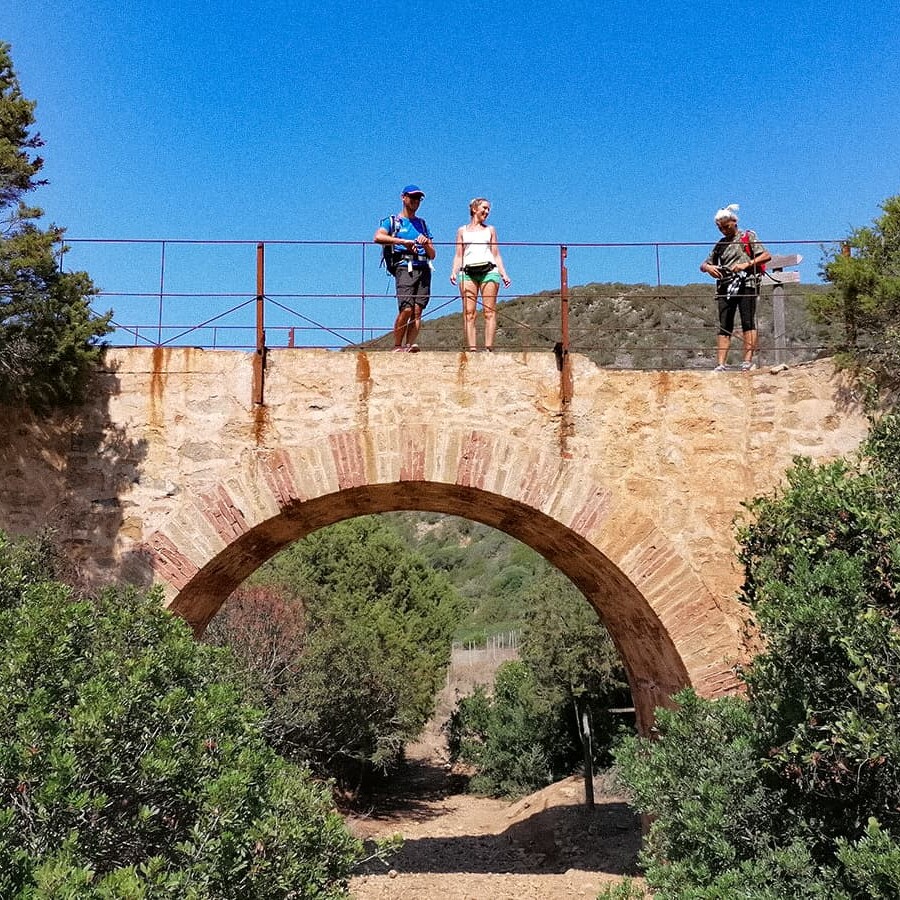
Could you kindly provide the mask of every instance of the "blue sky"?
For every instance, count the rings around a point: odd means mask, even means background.
[[[879,214],[878,203],[900,191],[900,30],[893,4],[872,2],[636,3],[407,3],[171,2],[3,0],[0,38],[9,42],[24,94],[36,101],[48,186],[32,197],[72,238],[369,241],[380,217],[398,210],[401,185],[416,181],[428,194],[421,210],[437,240],[451,242],[473,196],[489,196],[501,242],[715,241],[712,213],[730,201],[742,204],[742,225],[755,228],[766,242],[837,239]],[[301,249],[283,266],[285,282],[301,293],[325,283],[336,293],[359,291],[359,249]],[[570,281],[656,281],[655,261],[650,251],[584,251],[570,254]],[[553,288],[558,267],[556,250],[509,247],[505,255],[515,291]],[[122,274],[145,252],[150,281],[159,277],[156,247],[126,255],[77,247],[78,260],[104,288],[125,287]],[[170,247],[167,278],[245,266],[224,248],[216,264]],[[698,280],[702,247],[663,252],[662,281]],[[386,290],[372,247],[367,254],[367,290]],[[436,275],[444,292],[452,250],[440,247]],[[804,280],[815,279],[818,250],[805,250]],[[227,278],[210,284],[211,291],[233,287]],[[266,256],[277,280],[277,249]]]

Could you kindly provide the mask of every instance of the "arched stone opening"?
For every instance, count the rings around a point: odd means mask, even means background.
[[[696,682],[664,622],[632,580],[605,553],[573,529],[516,500],[465,485],[407,481],[389,484],[361,485],[286,506],[281,512],[259,523],[239,535],[190,578],[170,604],[171,610],[184,617],[200,634],[226,598],[242,581],[278,551],[320,528],[364,514],[411,510],[457,515],[497,528],[533,548],[561,571],[582,591],[608,630],[622,658],[629,677],[639,728],[644,732],[652,725],[654,707],[669,703],[670,696],[680,688]],[[719,662],[718,674],[723,676],[726,663]],[[686,598],[670,598],[673,605]]]

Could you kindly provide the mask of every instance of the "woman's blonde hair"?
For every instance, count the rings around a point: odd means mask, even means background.
[[[470,201],[469,205],[469,209],[470,215],[474,215],[476,207],[480,204],[484,202],[490,204],[490,201],[486,198],[480,197],[476,197]]]

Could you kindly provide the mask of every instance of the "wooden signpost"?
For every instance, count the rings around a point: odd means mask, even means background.
[[[777,366],[785,360],[786,352],[784,291],[782,285],[786,283],[800,283],[800,275],[799,271],[783,271],[790,266],[797,266],[804,258],[798,254],[792,255],[774,255],[767,265],[767,273],[777,282],[773,290],[774,361]]]

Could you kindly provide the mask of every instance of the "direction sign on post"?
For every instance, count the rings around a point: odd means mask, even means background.
[[[797,271],[786,271],[776,270],[769,273],[773,279],[781,283],[800,283],[800,273]]]
[[[767,269],[782,269],[791,266],[799,265],[803,258],[802,255],[796,254],[791,255],[774,255],[767,264]]]
[[[800,275],[799,271],[783,271],[786,267],[799,265],[803,257],[798,254],[773,256],[767,265],[767,272],[776,282],[773,291],[773,322],[775,363],[779,364],[784,361],[786,354],[785,315],[784,304],[784,292],[782,285],[786,283],[800,283]]]

